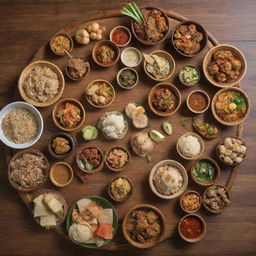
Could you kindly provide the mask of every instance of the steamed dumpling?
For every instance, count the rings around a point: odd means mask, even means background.
[[[92,237],[92,233],[90,225],[84,225],[74,223],[74,224],[71,225],[69,231],[69,235],[71,239],[80,243],[87,243]]]

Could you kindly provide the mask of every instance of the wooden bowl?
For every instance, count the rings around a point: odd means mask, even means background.
[[[179,196],[186,190],[188,183],[188,179],[187,172],[183,165],[178,162],[174,160],[165,160],[158,162],[151,170],[149,176],[149,183],[150,187],[154,194],[163,199],[173,199]],[[155,173],[159,168],[163,166],[164,165],[170,165],[176,167],[180,172],[183,178],[183,183],[181,188],[176,193],[169,195],[164,195],[159,192],[156,187],[154,183],[153,178]]]
[[[135,23],[132,19],[131,25],[131,29],[133,34],[137,40],[141,43],[145,45],[156,45],[161,43],[166,39],[169,34],[170,28],[170,23],[168,17],[165,12],[161,9],[154,7],[143,7],[145,8],[141,8],[141,10],[144,9],[148,10],[155,9],[161,12],[165,18],[167,26],[168,26],[168,30],[166,31],[165,31],[164,35],[159,41],[155,42],[150,41],[146,40],[143,39],[138,36],[135,31],[134,24]]]
[[[179,234],[183,240],[187,241],[185,242],[194,243],[199,241],[205,236],[206,232],[206,224],[203,218],[197,214],[188,214],[184,216],[183,216],[179,222],[178,226],[178,230]],[[203,231],[201,235],[199,237],[192,239],[193,238],[188,238],[183,235],[181,231],[181,224],[184,219],[188,217],[191,216],[198,218],[201,222],[203,227]]]
[[[215,161],[211,158],[202,158],[194,162],[192,166],[190,171],[191,175],[193,181],[199,185],[204,186],[209,186],[215,183],[219,179],[221,172],[220,168],[216,161]],[[194,168],[197,163],[201,161],[207,161],[209,162],[214,166],[215,170],[215,178],[214,176],[213,180],[206,182],[202,182],[200,181],[194,176],[193,171]]]
[[[211,100],[209,96],[205,91],[201,90],[195,90],[191,91],[187,97],[186,102],[188,109],[192,112],[196,114],[204,113],[209,107],[210,105]],[[190,98],[192,94],[194,94],[195,93],[199,93],[204,95],[207,100],[207,103],[206,108],[201,111],[197,111],[192,109],[189,104],[189,98]]]
[[[64,131],[73,131],[78,129],[83,125],[85,118],[85,111],[83,105],[77,100],[73,98],[63,98],[57,102],[54,107],[52,113],[52,118],[56,126],[60,129]],[[70,103],[74,105],[80,109],[81,120],[79,124],[76,126],[71,128],[67,128],[63,126],[62,126],[56,116],[59,110],[64,109],[66,103]]]
[[[187,160],[195,160],[199,158],[203,154],[204,150],[204,142],[202,138],[197,134],[193,132],[190,132],[183,134],[178,140],[176,144],[176,147],[177,151],[181,157]],[[191,135],[197,138],[199,142],[201,147],[199,155],[192,157],[190,157],[184,156],[180,150],[178,145],[181,138],[184,137],[189,136],[187,135]]]
[[[115,98],[115,90],[113,86],[109,81],[101,79],[99,79],[91,81],[88,85],[86,85],[85,91],[85,95],[86,99],[90,105],[94,106],[93,107],[101,109],[109,106],[112,104]],[[95,83],[106,83],[112,90],[113,94],[112,99],[108,104],[104,105],[99,105],[93,102],[91,98],[91,97],[86,94],[87,88],[88,88],[94,84]]]
[[[138,84],[139,78],[138,72],[134,69],[132,68],[126,67],[122,69],[118,72],[118,73],[116,77],[117,82],[120,87],[124,89],[128,90],[133,88]],[[119,78],[121,74],[124,70],[130,70],[135,73],[135,74],[137,78],[135,83],[133,83],[135,84],[129,87],[126,87],[121,84],[119,80]]]
[[[131,39],[132,35],[131,37],[131,33],[130,31],[127,27],[123,26],[117,26],[113,28],[110,33],[110,40],[115,43],[118,47],[124,47],[128,45],[130,43]],[[113,37],[113,33],[118,29],[123,29],[127,34],[129,39],[128,40],[126,43],[121,45],[122,44],[118,44],[114,42],[112,38]]]
[[[74,81],[79,81],[84,79],[89,75],[90,71],[90,66],[89,62],[84,59],[83,59],[86,64],[87,64],[87,69],[85,75],[80,78],[75,78],[70,75],[68,71],[68,66],[65,67],[65,72],[69,79],[73,80]],[[81,59],[83,58],[73,58],[76,59]]]
[[[60,33],[56,34],[51,38],[49,43],[50,47],[50,48],[54,54],[58,55],[59,56],[64,56],[66,53],[65,52],[62,54],[56,52],[52,46],[52,43],[55,37],[60,36],[64,36],[68,38],[70,42],[71,46],[70,50],[68,51],[69,53],[72,52],[73,48],[74,48],[74,44],[72,39],[70,35],[66,33]]]
[[[59,67],[52,63],[47,61],[39,60],[41,61],[36,61],[31,63],[27,66],[24,69],[20,75],[18,82],[18,86],[19,92],[23,100],[37,107],[46,107],[51,105],[57,101],[59,100],[63,93],[65,85],[65,82],[63,74]],[[38,102],[34,100],[27,96],[23,87],[23,85],[24,81],[27,76],[37,65],[42,65],[48,67],[56,73],[58,77],[60,85],[59,86],[59,90],[56,96],[50,100],[46,102]]]
[[[148,103],[151,110],[157,115],[163,117],[169,116],[175,113],[179,108],[181,104],[181,95],[179,91],[173,84],[167,83],[160,83],[156,85],[150,90],[148,97]],[[158,88],[169,88],[175,95],[177,99],[177,104],[176,108],[169,112],[166,112],[158,110],[155,108],[152,102],[152,98],[154,93],[156,89],[160,89]]]
[[[201,196],[197,191],[193,190],[189,190],[185,192],[180,198],[180,206],[183,211],[187,213],[194,213],[196,212],[201,208],[202,204],[202,198]],[[189,194],[196,194],[199,198],[200,203],[199,207],[194,210],[188,210],[185,208],[184,207],[182,203],[183,197]]]
[[[75,139],[69,134],[63,132],[59,132],[51,137],[48,144],[48,150],[51,156],[55,158],[56,159],[62,159],[66,158],[74,153],[74,151],[76,144]],[[53,140],[57,137],[62,137],[68,140],[71,148],[67,153],[63,154],[56,154],[54,151],[52,147],[52,144]]]
[[[128,47],[124,49],[123,50],[121,54],[121,61],[124,66],[131,68],[137,67],[140,63],[142,60],[142,55],[139,49],[138,49],[134,47]],[[133,63],[133,64],[127,62],[127,56],[125,56],[125,55],[127,51],[132,51],[136,53],[138,57],[138,61],[137,63]],[[130,57],[128,54],[128,59],[130,59]]]
[[[194,86],[195,84],[199,82],[201,78],[201,74],[200,70],[196,67],[191,65],[188,65],[184,66],[180,69],[178,77],[179,77],[179,81],[184,85],[188,87]],[[198,81],[192,84],[187,83],[183,81],[181,76],[181,72],[185,67],[189,67],[193,68],[197,71],[199,78],[198,76]]]
[[[135,206],[126,213],[123,220],[122,227],[123,234],[125,238],[129,243],[135,247],[140,248],[147,248],[151,247],[155,245],[162,240],[166,229],[166,222],[165,218],[163,214],[159,209],[152,205],[148,204],[140,204]],[[132,239],[132,238],[126,228],[129,218],[131,214],[134,210],[138,210],[139,209],[149,209],[155,212],[156,212],[160,219],[161,225],[161,231],[160,235],[156,238],[154,239],[152,239],[144,243],[138,242]]]
[[[120,52],[119,48],[116,44],[109,40],[102,40],[98,42],[97,42],[94,47],[92,51],[92,56],[95,63],[102,67],[108,67],[112,66],[116,64],[120,56]],[[96,53],[97,49],[103,45],[108,45],[112,47],[115,52],[116,56],[115,60],[108,64],[104,64],[100,62],[97,58]]]
[[[117,177],[112,180],[108,185],[108,194],[111,199],[116,202],[123,202],[129,199],[131,196],[133,192],[133,187],[131,182],[127,177],[121,176],[119,177]],[[119,178],[122,178],[127,180],[131,187],[131,191],[130,192],[126,197],[118,199],[119,198],[114,197],[111,191],[111,184],[117,179]]]
[[[231,45],[225,44],[221,44],[211,48],[205,56],[203,62],[203,71],[205,76],[209,82],[213,85],[217,87],[223,88],[232,87],[240,82],[243,78],[246,72],[247,68],[247,63],[245,57],[241,51],[237,48]],[[229,50],[236,56],[240,59],[242,63],[242,67],[241,72],[237,79],[235,81],[226,83],[221,83],[216,81],[209,75],[208,71],[208,67],[211,61],[213,54],[215,54],[216,51],[221,50],[225,50]]]
[[[159,56],[164,58],[169,62],[170,68],[169,74],[165,77],[160,79],[161,78],[155,78],[152,74],[148,72],[146,68],[147,64],[146,60],[144,58],[144,70],[147,75],[152,79],[156,81],[163,81],[169,79],[173,74],[175,70],[175,61],[171,54],[168,53],[168,52],[161,50],[157,50],[155,51],[154,51],[149,54],[150,56],[155,55]]]
[[[214,117],[218,122],[226,126],[234,126],[239,124],[243,122],[247,117],[250,111],[250,106],[251,108],[250,101],[250,100],[247,94],[241,89],[236,87],[231,87],[233,88],[224,88],[218,91],[214,96],[211,103],[211,110]],[[240,93],[245,99],[247,107],[247,111],[245,115],[240,119],[232,122],[228,122],[221,119],[218,115],[215,109],[215,105],[218,95],[226,91],[235,91]]]
[[[50,179],[53,184],[58,187],[65,187],[69,185],[72,181],[74,176],[72,167],[67,163],[65,162],[57,162],[55,163],[54,163],[50,170]],[[70,178],[67,182],[63,184],[59,183],[54,179],[53,174],[53,172],[54,168],[58,165],[62,165],[66,166],[70,173]]]
[[[18,151],[11,159],[8,164],[8,178],[11,185],[17,190],[23,192],[29,192],[35,190],[41,186],[45,183],[49,175],[49,170],[50,166],[48,161],[44,154],[39,151],[30,149],[31,150],[28,150]],[[11,172],[11,165],[12,161],[13,161],[20,157],[24,154],[25,154],[28,153],[36,155],[43,158],[45,162],[46,167],[44,169],[44,178],[42,182],[38,185],[33,187],[25,188],[13,181],[10,176]]]
[[[94,146],[89,146],[91,147],[84,147],[79,149],[76,155],[76,161],[77,165],[81,171],[86,172],[84,173],[89,173],[89,174],[97,172],[102,170],[104,166],[104,155],[102,151],[98,147]],[[89,148],[88,149],[94,148],[97,149],[100,154],[102,159],[101,158],[101,162],[98,167],[93,169],[90,171],[87,170],[82,168],[80,165],[79,160],[80,162],[79,158],[79,154],[80,154],[82,150]]]
[[[206,210],[212,213],[216,214],[221,212],[227,207],[227,203],[224,207],[217,211],[213,210],[210,208],[208,206],[204,201],[206,198],[207,200],[206,192],[207,194],[207,191],[212,187],[210,186],[206,188],[203,193],[203,204]],[[230,199],[229,191],[228,190],[225,186],[219,185],[214,185],[216,186],[224,188],[226,191],[228,199]],[[213,184],[212,186],[214,186]]]
[[[173,30],[171,37],[171,42],[173,47],[177,52],[183,56],[188,57],[193,57],[197,55],[203,51],[207,44],[208,40],[208,36],[206,31],[201,24],[198,23],[193,21],[187,20],[188,21],[184,21],[176,25]],[[183,25],[190,25],[192,24],[196,25],[197,31],[202,33],[203,37],[202,41],[200,43],[200,50],[196,53],[191,55],[187,55],[177,48],[174,42],[175,39],[174,36],[175,33],[178,28]]]
[[[120,146],[114,146],[110,148],[109,148],[105,154],[104,159],[105,163],[108,168],[109,169],[114,172],[119,172],[123,170],[127,165],[131,158],[130,152],[127,149]],[[123,167],[119,168],[115,168],[110,165],[107,159],[107,158],[109,154],[113,149],[120,149],[127,153],[128,157],[128,159],[126,163]]]

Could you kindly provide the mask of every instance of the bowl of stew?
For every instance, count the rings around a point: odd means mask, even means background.
[[[209,107],[210,105],[210,98],[206,92],[202,90],[193,90],[188,96],[186,102],[188,107],[190,111],[197,114],[205,112]]]

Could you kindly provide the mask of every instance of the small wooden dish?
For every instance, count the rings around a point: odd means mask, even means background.
[[[206,232],[206,224],[203,218],[197,214],[188,214],[184,216],[183,216],[179,222],[178,227],[178,231],[181,238],[187,242],[192,243],[198,242],[199,241],[205,236]],[[193,238],[188,238],[183,235],[181,231],[181,225],[184,219],[188,217],[191,216],[198,218],[201,222],[203,227],[203,231],[201,235],[199,237],[195,238],[191,239]]]
[[[65,86],[65,82],[63,74],[59,67],[54,64],[50,62],[41,60],[42,61],[36,61],[31,63],[23,69],[22,73],[20,75],[18,82],[18,86],[19,92],[23,100],[37,107],[46,107],[51,105],[57,101],[58,101],[61,96],[62,96]],[[23,87],[23,84],[25,79],[28,75],[37,65],[45,66],[48,67],[57,74],[59,81],[60,85],[59,86],[59,90],[56,96],[50,100],[46,102],[38,102],[34,100],[27,96]]]
[[[97,42],[94,47],[92,51],[92,56],[95,63],[102,67],[108,67],[112,66],[116,64],[120,56],[120,52],[119,48],[116,44],[109,40],[102,40],[98,42]],[[115,60],[108,64],[104,64],[99,61],[96,55],[96,52],[98,48],[102,46],[103,45],[108,45],[112,47],[115,52],[116,56]]]
[[[205,56],[203,62],[203,71],[205,76],[209,82],[213,85],[217,87],[223,88],[232,87],[240,82],[243,78],[247,70],[247,64],[246,59],[242,52],[237,48],[231,45],[227,44],[221,44],[211,48]],[[213,55],[214,53],[219,50],[229,50],[236,56],[241,60],[242,64],[241,72],[237,79],[235,81],[226,83],[221,83],[216,81],[209,75],[208,71],[208,67],[211,61]]]
[[[77,100],[73,98],[63,98],[57,102],[54,107],[52,113],[52,118],[56,126],[60,129],[64,131],[73,131],[78,129],[83,125],[85,118],[85,111],[83,105]],[[71,128],[66,128],[59,123],[59,121],[56,116],[59,110],[63,109],[64,108],[66,103],[70,103],[73,104],[80,109],[80,113],[81,117],[80,123],[76,126]]]
[[[211,100],[209,96],[205,91],[201,90],[192,90],[194,91],[190,92],[188,96],[187,95],[186,103],[189,110],[194,113],[197,114],[203,113],[209,108]],[[189,97],[190,98],[192,94],[194,94],[195,93],[199,93],[203,95],[207,100],[207,104],[205,108],[206,109],[203,109],[202,111],[198,111],[194,110],[190,107],[189,101]]]
[[[104,155],[100,148],[93,146],[89,146],[91,147],[86,147],[80,148],[76,155],[76,161],[78,168],[82,171],[86,173],[90,173],[89,174],[97,172],[102,170],[104,166]],[[82,150],[87,149],[85,148],[91,149],[89,148],[94,148],[98,150],[98,151],[101,155],[101,162],[98,167],[93,169],[90,171],[87,170],[82,168],[80,165],[79,160],[80,162],[79,155],[80,154]]]
[[[94,106],[93,107],[101,109],[109,106],[112,104],[115,98],[115,90],[113,86],[109,81],[101,79],[99,79],[91,81],[88,85],[86,85],[85,91],[85,95],[86,99],[90,105]],[[106,83],[112,90],[113,94],[112,99],[108,104],[104,105],[99,105],[93,102],[91,98],[92,97],[89,97],[86,93],[87,88],[91,87],[94,83]]]
[[[118,73],[116,77],[117,82],[120,87],[127,90],[134,88],[137,84],[139,80],[139,76],[137,71],[135,69],[127,67],[126,67],[122,69],[118,72]],[[136,77],[137,78],[135,83],[133,83],[135,84],[129,87],[126,87],[121,84],[119,80],[119,78],[121,74],[124,70],[130,70],[135,73]]]
[[[129,151],[127,149],[120,146],[114,146],[110,148],[110,150],[109,148],[105,154],[104,159],[105,163],[108,168],[109,169],[114,172],[119,172],[123,170],[127,165],[130,160],[131,156]],[[123,167],[119,168],[115,168],[110,165],[107,159],[108,156],[111,151],[115,149],[120,149],[127,153],[128,157],[128,159],[126,163]]]
[[[191,175],[193,181],[199,185],[204,186],[209,186],[215,183],[219,179],[221,172],[220,168],[216,161],[215,161],[211,158],[201,158],[194,162],[192,166],[190,171]],[[214,166],[215,170],[215,178],[214,176],[213,180],[206,182],[202,182],[200,181],[194,176],[193,171],[194,168],[197,163],[201,161],[205,161],[209,162]]]
[[[49,175],[49,172],[50,166],[48,161],[44,154],[39,151],[30,149],[31,150],[26,150],[18,151],[11,159],[8,164],[8,178],[11,185],[18,191],[25,192],[29,192],[35,190],[41,186],[45,183]],[[44,159],[46,167],[44,169],[44,178],[42,182],[38,185],[33,187],[25,188],[16,183],[12,180],[10,176],[11,172],[11,162],[22,156],[23,154],[27,154],[28,153],[33,154],[41,157]]]
[[[197,191],[193,190],[189,190],[184,193],[183,194],[180,198],[180,206],[183,211],[190,214],[193,213],[197,212],[201,207],[202,205],[202,198],[201,196]],[[188,210],[183,206],[182,201],[184,196],[188,195],[189,194],[196,194],[199,198],[200,203],[199,207],[194,210]]]
[[[123,26],[117,26],[113,28],[110,33],[110,40],[115,43],[118,47],[124,47],[128,45],[130,43],[131,39],[131,33],[129,29],[127,27]],[[129,38],[127,42],[125,44],[121,45],[118,44],[113,41],[112,37],[115,30],[116,30],[118,29],[122,29],[126,32],[127,32]]]
[[[179,81],[184,85],[188,87],[194,86],[194,85],[200,81],[201,77],[201,73],[197,67],[191,65],[187,65],[185,66],[180,69],[178,77],[179,77]],[[181,75],[181,71],[185,68],[187,67],[190,67],[196,69],[197,72],[199,77],[198,78],[197,82],[196,82],[192,84],[187,83],[183,81]]]
[[[156,85],[150,90],[148,97],[148,103],[151,110],[157,115],[163,117],[169,116],[175,113],[179,108],[181,104],[181,95],[179,91],[173,84],[167,83],[160,83]],[[170,112],[166,112],[157,110],[154,106],[152,102],[152,97],[156,89],[160,89],[158,88],[169,88],[175,95],[177,99],[177,104],[175,109],[174,109]]]
[[[218,91],[214,96],[211,103],[211,110],[214,117],[218,122],[226,126],[234,126],[239,124],[243,122],[247,117],[250,111],[251,103],[250,105],[250,100],[247,94],[241,89],[236,87],[231,87],[233,88],[224,88]],[[215,109],[215,105],[218,95],[226,91],[235,91],[241,94],[245,99],[247,107],[247,111],[244,116],[240,119],[232,122],[229,122],[225,121],[219,117]]]
[[[137,35],[135,30],[134,25],[135,22],[132,19],[131,25],[131,29],[133,34],[137,40],[141,43],[145,45],[156,45],[161,43],[166,39],[169,34],[170,28],[170,24],[169,19],[165,12],[161,9],[154,7],[143,7],[145,8],[141,8],[141,10],[144,9],[148,10],[155,9],[161,12],[165,18],[166,22],[167,27],[168,25],[168,30],[164,32],[164,36],[158,41],[154,42],[146,40],[145,40],[141,38]]]
[[[183,134],[178,140],[176,144],[176,149],[180,156],[185,159],[188,160],[195,160],[199,158],[203,154],[204,150],[204,142],[202,138],[197,134],[193,132],[190,132]],[[181,138],[184,137],[188,136],[191,135],[197,138],[199,142],[201,147],[199,155],[192,157],[188,157],[184,156],[180,150],[178,145]]]
[[[129,243],[135,247],[140,248],[147,248],[151,247],[155,245],[162,240],[166,229],[166,222],[165,218],[163,214],[159,209],[152,205],[148,204],[140,204],[135,206],[126,213],[123,220],[122,224],[122,228],[123,234],[125,238]],[[144,243],[138,242],[132,239],[132,238],[126,228],[129,218],[131,214],[134,210],[138,210],[139,209],[149,209],[155,212],[156,212],[160,219],[161,225],[161,232],[159,236],[157,238],[153,239],[150,240]]]
[[[159,56],[164,58],[169,62],[170,68],[169,74],[165,77],[160,79],[161,78],[155,78],[152,74],[147,71],[146,67],[147,63],[145,59],[144,60],[144,70],[147,75],[152,79],[156,81],[164,81],[170,78],[173,74],[175,70],[175,61],[171,54],[168,53],[168,52],[161,50],[157,50],[155,51],[154,51],[149,54],[150,56],[155,55]]]
[[[87,68],[86,73],[82,77],[77,79],[77,78],[72,77],[68,71],[68,66],[65,67],[65,72],[68,78],[74,81],[78,81],[82,80],[86,78],[90,72],[90,66],[89,62],[83,59],[85,63],[87,64]],[[72,58],[75,59],[81,59],[83,58]]]
[[[56,133],[58,134],[53,135],[49,141],[48,146],[48,150],[51,156],[55,158],[56,159],[62,159],[66,158],[74,153],[75,145],[76,145],[75,140],[71,135],[63,132]],[[62,137],[68,140],[71,148],[67,153],[63,154],[56,154],[53,149],[52,146],[52,144],[53,140],[57,137]]]
[[[65,187],[69,185],[72,181],[74,176],[72,167],[67,163],[65,162],[57,162],[51,167],[50,174],[50,179],[53,184],[58,187]],[[53,172],[54,168],[58,165],[62,165],[66,166],[70,173],[70,178],[67,182],[63,184],[59,183],[54,179],[53,174]]]
[[[53,41],[55,37],[60,36],[64,36],[68,38],[70,42],[70,44],[71,46],[69,51],[67,51],[68,53],[72,52],[72,51],[74,47],[74,45],[73,40],[69,34],[65,33],[58,33],[60,34],[56,34],[50,39],[49,46],[50,44],[50,49],[51,49],[53,53],[59,56],[64,56],[66,53],[65,52],[62,54],[56,52],[52,46],[52,41]]]
[[[227,207],[227,203],[224,207],[217,211],[213,210],[210,208],[209,207],[204,201],[206,198],[207,200],[206,192],[207,194],[207,191],[212,187],[210,186],[208,187],[204,190],[202,200],[203,198],[203,204],[206,210],[210,212],[215,214],[220,213]],[[216,186],[224,188],[226,191],[228,199],[230,199],[229,191],[228,190],[225,186],[219,185],[214,185]]]
[[[133,187],[131,182],[127,177],[121,176],[119,177],[117,177],[112,180],[108,185],[108,194],[111,199],[116,202],[123,202],[129,199],[131,196],[133,192]],[[111,184],[117,179],[119,178],[122,178],[127,180],[131,187],[131,191],[129,193],[126,197],[122,198],[119,199],[114,196],[111,191]]]
[[[171,42],[173,47],[177,52],[183,56],[188,57],[193,57],[201,53],[205,48],[207,44],[208,40],[208,36],[206,31],[201,24],[198,23],[193,21],[187,20],[188,21],[184,21],[176,25],[173,30],[171,37]],[[183,25],[192,25],[192,24],[196,26],[198,32],[202,33],[203,37],[202,41],[200,43],[200,50],[196,53],[191,55],[187,55],[177,48],[174,42],[175,39],[174,36],[175,33],[178,28]]]
[[[121,61],[123,65],[128,67],[131,68],[137,67],[141,62],[142,60],[142,55],[139,49],[138,49],[134,47],[128,47],[124,49],[123,50],[121,54]],[[125,54],[128,51],[132,51],[136,52],[136,53],[138,57],[139,58],[137,63],[133,64],[131,64],[126,61]]]

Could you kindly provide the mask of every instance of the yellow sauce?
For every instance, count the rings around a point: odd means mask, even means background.
[[[69,182],[71,178],[71,170],[66,165],[62,164],[56,164],[52,170],[52,177],[56,183],[60,184],[61,185],[65,184]]]

